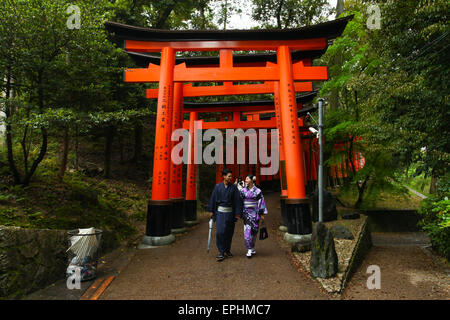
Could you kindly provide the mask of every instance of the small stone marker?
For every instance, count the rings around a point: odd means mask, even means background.
[[[354,238],[354,237],[351,231],[346,227],[342,225],[336,225],[332,227],[331,227],[330,231],[332,234],[334,238],[341,239],[353,240]]]
[[[358,219],[360,218],[360,214],[358,213],[345,213],[347,214],[342,214],[342,219]]]
[[[334,244],[333,236],[329,229],[321,222],[314,223],[311,240],[311,257],[310,264],[311,274],[313,277],[324,278],[330,278],[336,275],[338,270],[338,260]]]

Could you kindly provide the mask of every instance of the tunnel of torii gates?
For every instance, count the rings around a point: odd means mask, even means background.
[[[174,233],[183,231],[186,225],[197,223],[196,184],[196,166],[193,162],[194,123],[202,112],[217,112],[221,114],[216,122],[202,122],[202,129],[249,129],[278,128],[279,173],[274,177],[265,177],[259,174],[261,163],[240,165],[234,164],[224,166],[231,168],[235,177],[254,172],[260,181],[279,178],[281,191],[280,199],[283,224],[288,228],[284,238],[289,242],[310,241],[312,226],[309,200],[307,196],[308,181],[312,184],[316,179],[316,156],[309,146],[318,144],[315,138],[309,135],[301,117],[306,115],[307,109],[303,109],[303,105],[315,97],[312,81],[327,81],[327,66],[312,66],[312,60],[322,55],[326,50],[330,41],[341,35],[351,16],[298,29],[273,30],[227,30],[223,31],[185,30],[178,31],[150,29],[111,22],[105,24],[108,31],[112,33],[114,41],[123,41],[124,48],[142,68],[127,69],[124,73],[124,81],[138,83],[158,83],[158,89],[147,89],[147,99],[157,98],[156,126],[151,197],[148,203],[146,232],[140,248],[170,244],[175,240]],[[182,192],[182,164],[176,165],[171,160],[172,147],[179,142],[171,142],[172,131],[181,128],[189,129],[190,150],[188,156],[185,197]],[[205,103],[183,102],[185,97],[249,95],[253,94],[273,94],[273,101],[242,101]],[[178,58],[175,53],[184,51],[219,51],[219,57],[198,57]],[[276,51],[276,53],[258,54],[233,54],[233,51]],[[201,82],[222,84],[211,86],[193,86]],[[217,165],[217,182],[223,165]],[[160,52],[161,56],[151,56],[150,52]],[[183,113],[188,113],[189,120],[184,121]],[[303,93],[297,97],[296,92]]]

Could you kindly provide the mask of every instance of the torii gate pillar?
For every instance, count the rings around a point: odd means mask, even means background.
[[[286,165],[284,148],[283,143],[283,134],[281,120],[280,100],[279,93],[279,82],[275,80],[274,85],[274,102],[277,128],[279,132],[278,146],[279,148],[279,167],[280,175],[279,173],[281,188],[280,202],[281,220],[279,230],[286,233],[288,223],[286,213],[286,200],[288,196],[287,188]]]
[[[173,80],[174,74],[175,54],[172,48],[166,47],[162,49],[161,58],[161,68],[158,97],[154,156],[153,167],[151,199],[148,204],[146,233],[139,248],[166,245],[175,241],[175,237],[171,232],[171,226],[170,215],[172,204],[169,193],[170,179],[170,156],[171,152],[170,147],[172,123],[171,117],[172,113],[174,84]]]
[[[171,160],[170,171],[170,187],[169,194],[172,202],[171,215],[171,232],[174,234],[186,231],[185,224],[184,203],[184,199],[182,195],[182,164],[175,165]],[[182,128],[183,116],[183,82],[176,82],[174,88],[174,96],[172,118],[172,131]],[[172,147],[175,143],[171,143]]]
[[[280,70],[279,92],[281,121],[282,127],[283,145],[285,153],[286,169],[286,174],[288,197],[285,201],[286,203],[286,214],[288,222],[287,231],[284,237],[286,241],[290,243],[306,241],[310,241],[312,230],[312,225],[309,202],[305,192],[305,176],[303,158],[303,150],[297,122],[297,112],[293,79],[293,74],[290,50],[288,46],[279,46],[277,52],[277,60]]]
[[[198,223],[197,216],[197,203],[196,192],[197,180],[196,182],[197,168],[194,159],[195,146],[199,142],[194,139],[198,136],[195,133],[196,128],[194,124],[198,119],[198,112],[190,112],[189,135],[189,146],[187,170],[186,179],[186,195],[184,204],[185,224],[189,226],[194,225]]]

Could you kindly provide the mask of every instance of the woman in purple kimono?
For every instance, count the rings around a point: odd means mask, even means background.
[[[240,191],[240,195],[244,204],[242,217],[244,224],[244,232],[245,244],[248,249],[246,256],[249,258],[256,253],[254,248],[259,227],[260,220],[264,221],[264,215],[268,213],[268,211],[261,190],[255,186],[256,177],[252,175],[248,175],[245,180],[246,187],[243,187],[238,184],[238,188]]]

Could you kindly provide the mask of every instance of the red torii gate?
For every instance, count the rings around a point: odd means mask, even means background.
[[[184,113],[196,113],[194,121],[198,119],[198,113],[205,112],[227,112],[232,114],[232,120],[211,122],[202,122],[202,129],[225,129],[276,128],[280,129],[280,124],[273,119],[263,121],[259,121],[259,114],[266,114],[270,111],[275,111],[274,114],[280,113],[275,107],[274,101],[266,100],[264,101],[246,101],[224,102],[200,103],[184,103]],[[277,173],[275,177],[271,176],[259,176],[260,163],[256,165],[257,181],[262,182],[276,180],[280,180],[282,193],[280,199],[281,205],[282,224],[279,229],[286,232],[288,224],[285,209],[285,201],[287,195],[285,164],[281,170],[282,174]],[[302,103],[311,102],[318,92],[312,92],[296,98],[297,106],[300,111],[298,113],[299,118],[298,121],[299,129],[302,134],[302,138],[315,139],[310,135],[306,136],[305,133],[309,133],[309,129],[302,126],[303,122],[301,118],[309,111],[316,108],[302,109]],[[189,179],[186,188],[187,202],[195,201],[195,176],[188,174]],[[244,177],[252,171],[252,164],[242,165],[234,163],[230,167],[235,174]],[[318,179],[315,172],[306,176],[306,186],[311,191],[312,187],[311,182]],[[224,167],[223,163],[216,165],[216,183],[222,180],[221,173]],[[313,170],[317,170],[315,166],[305,161],[304,166],[307,173]],[[194,205],[188,203],[186,213],[195,217],[194,209]],[[184,120],[183,125],[183,129],[190,129],[192,121]],[[188,164],[188,172],[195,174],[195,164]],[[280,162],[284,165],[284,151],[279,149],[280,155]],[[240,113],[248,116],[246,121],[240,120]],[[280,178],[284,175],[284,181]],[[217,87],[206,87],[214,89]],[[233,107],[232,112],[228,111]],[[247,156],[247,146],[245,150]],[[190,223],[189,219],[185,220]],[[206,88],[202,89],[206,92]],[[310,178],[311,174],[314,178]]]
[[[274,120],[260,122],[259,115],[275,109],[274,101],[240,101],[228,102],[196,103],[184,102],[184,112],[222,112],[221,121],[203,125],[202,129],[219,128],[274,128]],[[276,54],[235,55],[230,58],[231,52],[223,49],[221,57],[191,57],[175,58],[178,64],[184,63],[191,67],[219,66],[222,60],[222,66],[262,66],[268,61],[272,62],[276,61]],[[226,82],[222,85],[203,87],[195,87],[190,84],[183,84],[183,97],[214,96],[233,94],[245,94],[274,93],[276,84],[272,82],[265,82],[261,84],[234,85],[230,82]],[[231,165],[232,172],[243,176],[256,168],[257,181],[264,182],[280,179],[281,185],[281,206],[282,224],[279,230],[286,231],[287,221],[285,209],[285,200],[287,196],[287,190],[286,181],[280,178],[286,175],[285,169],[284,152],[280,144],[281,175],[277,172],[276,177],[259,175],[260,165],[239,165],[235,163]],[[188,165],[188,179],[186,189],[186,199],[184,208],[185,218],[185,224],[189,225],[196,222],[195,178],[196,165]],[[326,50],[318,50],[314,51],[296,51],[291,53],[292,61],[302,60],[306,66],[310,66],[313,58],[318,57],[323,54]],[[127,52],[139,66],[146,67],[150,64],[160,64],[160,58],[151,54]],[[312,91],[312,82],[295,82],[294,86],[296,92],[307,92]],[[301,103],[309,102],[316,96],[316,92],[311,92],[296,98],[298,107],[303,108]],[[181,217],[176,217],[172,222],[172,233],[184,231]],[[314,187],[314,180],[318,180],[316,172],[307,175],[307,190],[311,191]],[[248,115],[247,119],[253,122],[235,121],[223,121],[224,115],[229,114],[233,120],[239,119],[241,114]],[[224,164],[216,164],[216,182],[222,181],[221,172],[224,168]],[[147,89],[147,98],[157,98],[158,89]],[[174,201],[172,213],[172,217],[182,211],[174,207],[179,205],[177,199],[171,199]],[[312,170],[318,170],[315,166],[311,168],[309,162],[305,163],[305,172],[309,173]],[[279,116],[279,110],[277,110],[277,128],[281,134]],[[184,121],[183,128],[189,129],[189,121]],[[310,133],[307,128],[300,127],[301,131]],[[313,137],[304,135],[301,139]],[[304,113],[315,108],[308,108]],[[299,126],[303,123],[299,118]],[[172,190],[178,186],[171,186]],[[305,158],[307,149],[305,147]]]
[[[194,103],[184,103],[184,112],[202,111],[215,112],[228,112],[232,108],[233,121],[208,123],[202,129],[217,128],[275,128],[275,121],[269,121],[260,122],[255,115],[254,119],[259,121],[246,122],[240,121],[240,113],[251,112],[264,112],[261,110],[275,110],[274,101],[234,101],[236,102]],[[263,66],[267,62],[276,61],[276,54],[237,55],[233,57],[231,50],[221,50],[220,57],[196,57],[176,58],[176,63],[185,64],[191,67],[208,67],[257,66]],[[276,85],[273,81],[260,84],[235,85],[231,82],[224,82],[223,86],[193,87],[191,83],[182,86],[183,97],[214,96],[234,94],[250,94],[273,93]],[[180,198],[172,198],[172,233],[184,231],[181,212],[185,214],[185,224],[189,225],[196,223],[196,215],[195,182],[196,167],[193,163],[188,168],[186,191],[186,198],[184,210],[180,210]],[[298,51],[291,53],[292,59],[297,62],[301,60],[306,66],[310,66],[313,57],[319,57],[325,50],[314,51]],[[151,64],[160,64],[160,58],[150,54],[128,52],[139,66],[146,67]],[[302,82],[293,84],[296,92],[305,92],[312,91],[312,82]],[[296,99],[299,107],[301,108],[300,102],[310,101],[317,93],[312,94],[306,94]],[[156,98],[158,94],[158,89],[147,89],[147,98]],[[287,195],[286,186],[282,184],[282,203]],[[232,169],[235,173],[239,171],[241,165],[232,164]],[[179,185],[171,185],[170,189],[181,190]],[[189,121],[184,121],[183,127],[189,130]],[[216,166],[219,171],[224,168],[222,164]],[[282,211],[283,221],[286,221],[284,208]],[[179,178],[180,173],[170,171]],[[279,120],[276,127],[281,131]],[[281,230],[286,231],[286,222]],[[265,180],[266,176],[261,176],[261,181]],[[199,117],[196,112],[194,121]],[[272,176],[267,176],[268,180],[272,180]],[[281,158],[284,165],[284,154]],[[260,175],[256,172],[259,181]],[[221,177],[220,173],[216,175]],[[299,124],[303,123],[299,120]]]
[[[159,82],[155,142],[155,148],[151,199],[148,205],[147,226],[146,235],[143,240],[144,245],[165,245],[175,240],[172,233],[170,212],[175,198],[180,196],[179,190],[171,192],[171,181],[180,182],[176,173],[175,179],[171,180],[171,172],[177,172],[170,161],[171,145],[171,134],[173,129],[181,127],[181,100],[184,95],[184,82],[224,82],[223,88],[212,89],[223,94],[246,94],[250,91],[267,90],[273,89],[278,126],[280,130],[280,144],[283,148],[284,162],[282,166],[286,170],[285,179],[287,185],[286,212],[288,220],[288,232],[285,238],[300,240],[309,237],[312,230],[309,204],[305,191],[305,174],[295,98],[296,87],[294,81],[327,80],[327,67],[310,66],[307,61],[292,62],[291,50],[307,51],[316,50],[326,50],[329,39],[340,36],[351,16],[333,21],[298,29],[279,30],[184,31],[171,31],[142,28],[111,22],[106,23],[106,28],[120,38],[125,39],[124,47],[127,51],[142,52],[161,52],[160,65],[150,63],[147,68],[127,69],[124,76],[126,82]],[[175,51],[220,51],[219,67],[203,66],[188,67],[185,63],[176,64]],[[233,65],[232,50],[238,51],[263,50],[276,50],[276,63],[267,61],[261,65],[237,66]],[[263,81],[272,83],[242,88],[249,85],[232,85],[240,81]],[[187,87],[187,92],[200,90]],[[191,112],[191,120],[195,118],[195,112]],[[148,96],[155,95],[150,89]]]

